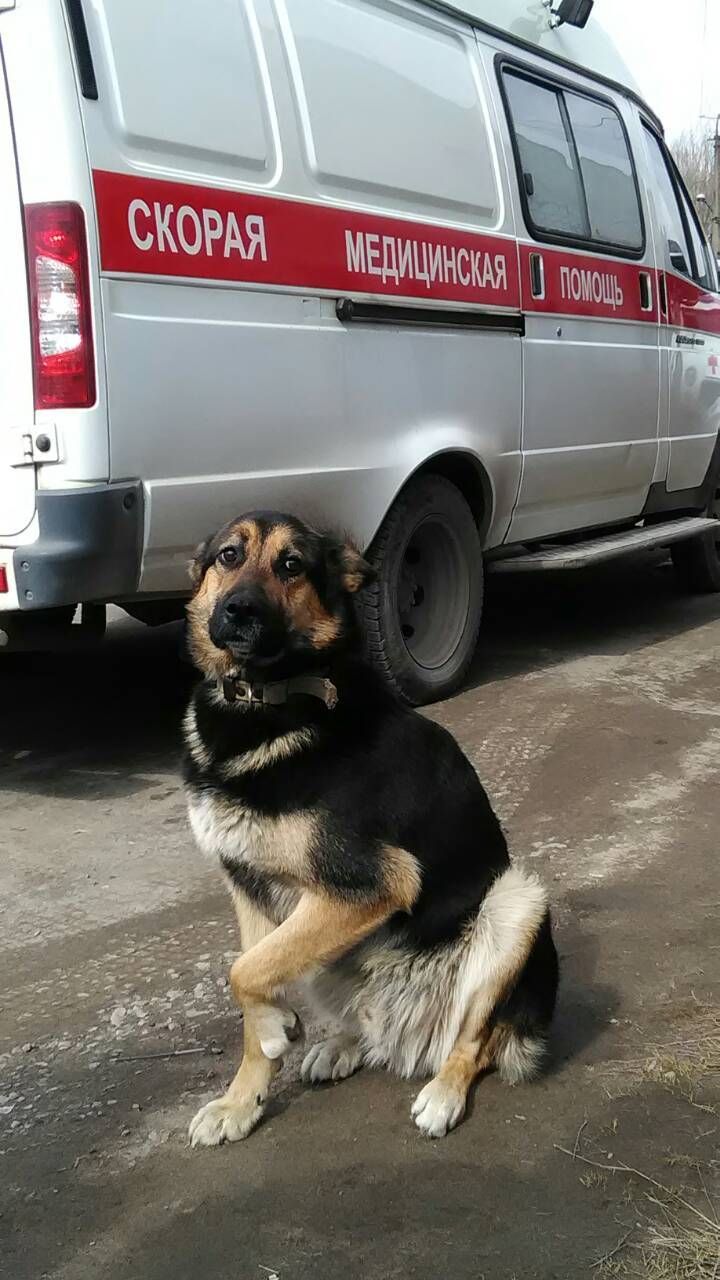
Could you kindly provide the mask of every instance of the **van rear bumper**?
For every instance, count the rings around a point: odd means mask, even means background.
[[[139,481],[69,490],[36,491],[39,538],[33,543],[16,548],[13,557],[19,609],[27,611],[91,602],[109,601],[136,592],[139,580],[143,542],[143,489]]]

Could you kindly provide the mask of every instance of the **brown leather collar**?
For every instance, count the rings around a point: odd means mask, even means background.
[[[248,707],[277,706],[285,704],[291,696],[302,695],[319,698],[330,711],[337,705],[338,696],[336,687],[328,678],[314,675],[292,677],[288,680],[263,683],[253,683],[235,678],[225,678],[217,684],[227,702],[239,702]]]

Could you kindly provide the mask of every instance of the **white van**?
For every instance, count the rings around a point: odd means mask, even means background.
[[[370,649],[405,698],[421,702],[445,693],[462,678],[472,655],[481,615],[483,570],[573,566],[649,543],[675,545],[676,565],[696,588],[720,588],[717,523],[720,476],[720,311],[716,267],[652,110],[642,101],[585,0],[463,0],[60,0],[0,0],[0,638],[7,647],[62,642],[74,614],[91,627],[111,601],[152,623],[179,611],[193,545],[226,518],[248,508],[287,508],[310,520],[344,528],[373,555],[381,572],[363,607]]]

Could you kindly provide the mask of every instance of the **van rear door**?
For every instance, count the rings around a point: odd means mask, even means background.
[[[2,283],[0,311],[0,539],[18,536],[32,521],[35,510],[35,466],[23,464],[22,435],[31,432],[34,422],[34,408],[30,326],[23,224],[9,98],[1,45],[0,46],[0,279]]]

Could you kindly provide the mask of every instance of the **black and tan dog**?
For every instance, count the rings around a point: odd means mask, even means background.
[[[198,685],[185,721],[187,790],[192,828],[201,847],[220,859],[229,881],[240,926],[242,952],[230,971],[232,989],[245,1014],[243,1062],[225,1095],[201,1108],[189,1126],[193,1146],[245,1138],[262,1116],[271,1080],[300,1026],[287,994],[300,981],[342,1030],[308,1050],[302,1075],[311,1082],[342,1079],[364,1063],[386,1066],[404,1076],[431,1075],[411,1109],[417,1125],[428,1136],[443,1136],[463,1115],[468,1089],[478,1073],[494,1065],[512,1083],[537,1071],[556,997],[557,963],[545,893],[536,879],[511,866],[501,828],[472,767],[447,731],[396,702],[359,652],[352,599],[372,574],[358,551],[283,514],[254,512],[232,521],[200,548],[193,565],[194,593],[188,609],[192,652],[206,679]]]

